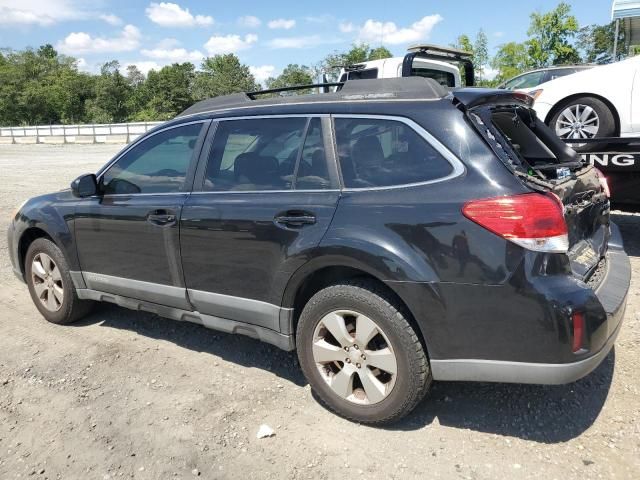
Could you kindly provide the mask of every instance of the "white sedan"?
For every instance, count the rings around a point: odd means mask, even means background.
[[[528,92],[535,98],[534,108],[539,118],[543,119],[556,133],[559,137],[575,139],[601,137],[631,137],[640,136],[640,55],[622,61],[601,66],[543,83]],[[578,149],[584,148],[584,144],[573,145]]]

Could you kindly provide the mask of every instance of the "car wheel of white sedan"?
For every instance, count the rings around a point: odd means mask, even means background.
[[[575,140],[615,136],[615,120],[610,108],[602,101],[593,97],[580,97],[561,104],[552,117],[550,125],[560,138]],[[578,151],[588,151],[598,149],[604,145],[600,143],[581,143],[577,142],[568,144]]]

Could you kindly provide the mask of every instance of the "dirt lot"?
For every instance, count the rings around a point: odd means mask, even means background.
[[[382,430],[352,424],[325,411],[314,399],[297,366],[295,355],[244,337],[226,335],[185,324],[105,305],[80,324],[64,327],[47,324],[33,307],[26,288],[11,275],[4,232],[0,238],[0,478],[189,478],[199,475],[203,478],[451,478],[480,479],[513,478],[557,479],[586,478],[640,478],[640,215],[616,211],[615,219],[622,227],[634,274],[625,322],[615,350],[595,372],[574,384],[557,387],[439,382],[413,414],[398,424]],[[0,217],[4,226],[14,207],[27,197],[64,187],[78,174],[93,171],[119,149],[114,146],[0,146]],[[265,422],[277,432],[274,437],[256,440],[257,429]]]

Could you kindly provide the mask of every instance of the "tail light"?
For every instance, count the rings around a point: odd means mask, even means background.
[[[530,250],[545,252],[566,253],[568,249],[568,234],[567,227],[564,217],[564,208],[559,198],[552,194],[531,193],[518,195],[476,200],[466,203],[462,210],[464,216],[497,235]]]
[[[582,312],[573,312],[572,316],[573,330],[572,352],[575,353],[583,348],[583,341],[585,328],[584,315]]]
[[[610,190],[607,179],[603,173],[598,169],[597,168],[595,169],[599,179],[599,181],[603,191],[607,197],[608,198],[610,198]]]

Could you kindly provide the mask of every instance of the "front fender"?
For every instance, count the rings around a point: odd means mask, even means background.
[[[69,190],[33,198],[24,205],[13,220],[9,230],[10,242],[10,253],[16,274],[24,275],[24,266],[22,262],[22,256],[25,252],[21,250],[21,242],[29,233],[36,234],[38,230],[45,233],[63,252],[71,270],[79,270],[79,266],[74,237],[72,233],[74,216],[77,199],[71,195]]]

